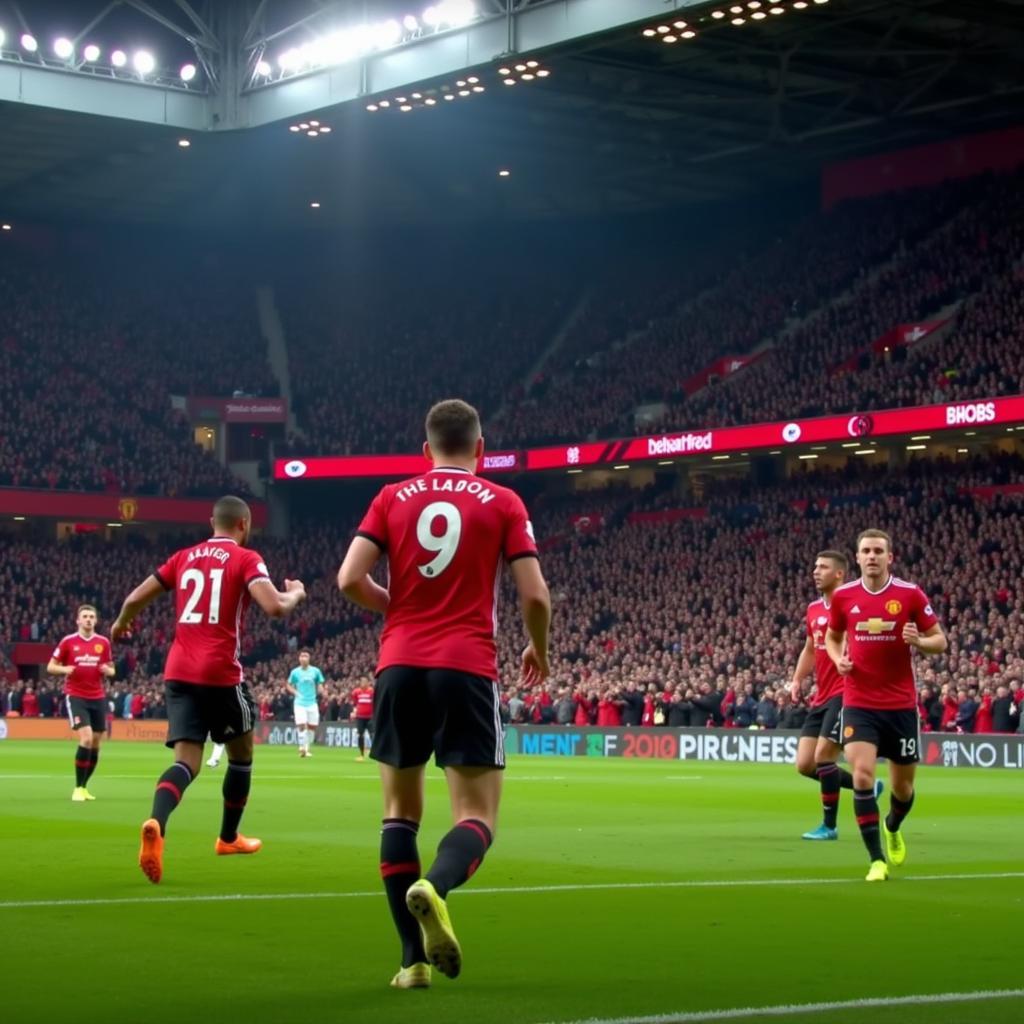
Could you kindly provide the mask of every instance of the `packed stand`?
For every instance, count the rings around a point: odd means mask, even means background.
[[[202,277],[152,269],[149,284],[134,273],[105,263],[102,271],[72,262],[42,261],[21,253],[16,264],[13,256],[0,267],[0,345],[8,372],[0,376],[0,486],[172,496],[207,496],[243,489],[243,485],[197,445],[185,416],[171,407],[170,394],[218,394],[276,392],[277,385],[265,362],[251,293],[201,284]]]
[[[931,189],[851,201],[830,212],[808,217],[767,245],[733,246],[723,254],[714,287],[699,292],[694,286],[690,299],[615,350],[580,358],[560,375],[543,378],[529,402],[508,409],[496,432],[502,446],[592,437],[628,436],[635,432],[634,412],[639,404],[667,402],[673,419],[684,412],[690,427],[700,422],[686,409],[683,383],[722,356],[746,354],[773,338],[785,327],[853,288],[867,284],[873,266],[904,254],[946,222],[971,197],[974,186],[958,183]],[[584,340],[601,342],[605,304],[596,305],[593,316],[577,328],[582,349]],[[856,352],[857,342],[848,325],[843,325],[840,344]]]
[[[791,333],[762,359],[732,380],[707,389],[673,408],[663,427],[729,425],[920,404],[1020,392],[1024,386],[1020,288],[1021,261],[1024,256],[1024,210],[1018,200],[1024,179],[1023,172],[975,182],[973,201],[943,229],[909,250],[893,265],[855,288],[846,300],[832,305]],[[959,302],[965,302],[951,336],[939,342],[921,341],[908,349],[895,349],[864,360],[868,371],[835,369],[895,326],[922,322]]]
[[[712,483],[702,499],[708,518],[637,522],[631,513],[669,510],[687,502],[667,492],[618,490],[530,501],[554,608],[552,677],[549,684],[524,693],[517,684],[523,633],[509,582],[500,603],[500,666],[505,713],[511,720],[584,724],[798,726],[806,712],[806,700],[792,704],[787,686],[803,640],[803,609],[814,596],[809,574],[816,551],[833,546],[850,552],[856,534],[867,525],[881,525],[896,537],[896,574],[919,583],[929,595],[951,640],[946,655],[917,662],[926,725],[976,730],[1011,713],[1016,729],[1024,670],[1024,620],[1020,579],[1024,578],[1024,498],[1014,494],[983,501],[968,488],[1013,483],[1024,469],[1017,455],[966,462],[915,461],[899,473],[868,468],[862,461],[841,473],[811,472],[767,489],[725,480]],[[250,613],[242,656],[263,717],[290,717],[290,698],[283,685],[303,646],[328,679],[323,712],[330,718],[348,715],[350,689],[372,676],[379,630],[377,618],[347,603],[336,590],[335,574],[355,522],[346,526],[298,528],[290,542],[261,539],[257,545],[275,574],[304,578],[311,598],[285,623]],[[85,541],[58,544],[0,543],[0,635],[10,639],[59,639],[81,600],[93,600],[108,623],[125,595],[173,545],[170,537],[160,550],[142,541],[118,547],[116,558],[103,545]],[[160,674],[173,620],[170,600],[146,611],[130,643],[118,649],[116,693],[138,704],[136,715],[160,714]]]
[[[304,437],[290,439],[287,451],[293,455],[413,452],[422,444],[423,419],[428,408],[440,398],[458,396],[470,401],[490,418],[505,404],[519,401],[528,372],[552,340],[582,294],[582,283],[563,267],[558,275],[546,275],[531,267],[505,266],[488,261],[485,266],[421,267],[406,281],[379,280],[362,285],[303,286],[278,289],[285,298],[283,313],[289,348],[289,366],[295,412]]]

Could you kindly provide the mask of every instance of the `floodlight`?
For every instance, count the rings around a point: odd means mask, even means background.
[[[419,23],[416,17],[412,15],[406,15],[403,20],[403,25],[406,30],[410,32],[415,32],[419,30]]]
[[[438,7],[439,20],[453,27],[460,27],[472,21],[476,14],[475,7],[472,0],[444,0]]]
[[[60,37],[54,42],[53,49],[56,56],[61,59],[66,60],[70,58],[74,53],[74,47],[71,41],[65,37]]]
[[[38,43],[34,36],[28,33],[24,33],[20,38],[20,42],[23,49],[30,53],[36,52],[38,48]]]
[[[116,68],[122,68],[126,66],[128,57],[125,52],[120,50],[114,50],[111,55],[111,63]]]
[[[180,77],[183,82],[191,82],[195,77],[197,72],[196,65],[189,63],[182,66],[180,70]]]
[[[149,51],[141,50],[135,53],[133,57],[133,68],[141,75],[149,75],[155,68],[156,64],[154,56]]]
[[[94,62],[99,59],[101,51],[99,46],[95,44],[88,44],[83,51],[83,57],[86,62]]]

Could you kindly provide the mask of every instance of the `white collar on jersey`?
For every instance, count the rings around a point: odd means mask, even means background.
[[[893,574],[890,573],[887,581],[884,586],[877,591],[870,590],[865,584],[863,575],[859,580],[863,590],[870,595],[876,596],[882,593],[891,586],[894,578]]]
[[[467,475],[474,475],[468,470],[461,467],[436,466],[427,472],[429,473],[439,472],[456,473],[463,473]]]
[[[238,542],[233,538],[219,535],[213,535],[207,543],[216,542],[233,543],[237,545]]]

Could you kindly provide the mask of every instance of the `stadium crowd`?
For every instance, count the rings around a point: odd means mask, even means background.
[[[4,311],[0,342],[6,372],[0,376],[0,486],[175,496],[207,496],[245,487],[195,443],[186,416],[171,406],[171,394],[188,394],[277,393],[277,384],[260,353],[267,347],[260,337],[250,294],[205,282],[202,274],[168,268],[166,276],[105,262],[102,269],[72,260],[21,257],[0,263],[0,306]]]
[[[711,480],[701,500],[702,512],[677,512],[695,503],[671,491],[617,489],[538,502],[533,513],[555,608],[552,676],[548,685],[524,692],[517,684],[521,629],[508,583],[501,605],[500,657],[504,712],[510,720],[587,724],[794,726],[802,722],[808,694],[794,706],[787,687],[801,645],[804,606],[814,597],[809,575],[816,551],[830,546],[849,550],[859,529],[868,523],[884,525],[896,537],[896,572],[923,585],[951,637],[947,654],[918,665],[925,727],[950,726],[968,731],[1018,724],[1024,677],[1024,627],[1019,588],[1024,569],[1024,496],[1012,493],[981,496],[970,489],[1005,485],[1020,477],[1024,460],[1006,453],[966,462],[915,460],[901,471],[869,468],[863,460],[840,472],[816,471],[759,489],[747,481]],[[242,658],[264,717],[289,717],[290,701],[283,683],[305,646],[328,680],[323,709],[327,717],[347,715],[349,691],[372,675],[379,624],[341,598],[333,579],[354,521],[345,526],[298,528],[289,542],[260,539],[259,549],[275,574],[304,578],[311,598],[286,624],[249,614]],[[184,538],[168,536],[155,545],[136,539],[112,549],[94,537],[50,544],[0,540],[0,636],[59,640],[82,600],[94,601],[109,622],[124,595]],[[117,677],[110,694],[120,715],[161,715],[160,670],[172,623],[171,603],[164,600],[146,613],[130,642],[117,648]],[[23,683],[3,694],[7,709],[26,699]],[[50,699],[32,684],[40,711],[53,707]]]

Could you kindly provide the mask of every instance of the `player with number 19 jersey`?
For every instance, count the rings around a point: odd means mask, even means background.
[[[165,680],[219,687],[235,687],[243,680],[240,660],[242,621],[251,600],[248,586],[257,582],[271,582],[268,570],[261,556],[254,550],[242,547],[233,538],[216,536],[173,554],[153,575],[164,587],[176,593],[176,625],[174,639],[166,659]]]
[[[449,669],[497,680],[496,632],[498,591],[503,563],[538,554],[524,504],[515,492],[456,467],[437,467],[421,476],[385,486],[373,501],[357,532],[380,547],[388,558],[390,602],[382,634],[377,673],[394,665]]]

